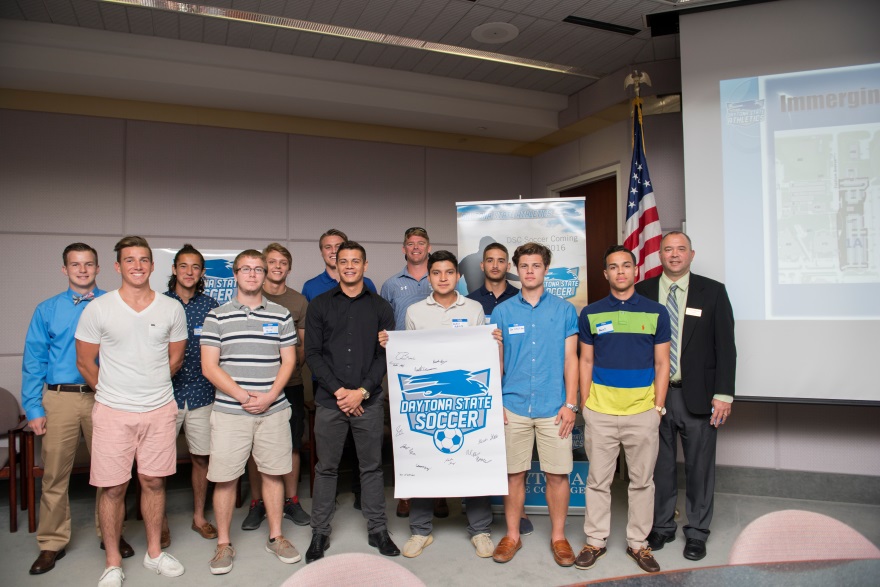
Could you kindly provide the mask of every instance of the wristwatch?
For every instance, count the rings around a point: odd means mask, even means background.
[[[567,403],[566,402],[565,407],[569,409],[576,414],[578,412],[578,408],[577,406],[572,404]]]
[[[364,387],[360,387],[359,389],[362,393],[363,398],[361,399],[366,400],[370,398],[370,392],[365,389]]]
[[[667,411],[665,407],[666,406],[655,406],[656,411],[662,416],[666,415]]]

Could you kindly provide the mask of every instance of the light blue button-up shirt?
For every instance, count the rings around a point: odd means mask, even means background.
[[[564,376],[565,339],[578,333],[577,312],[571,303],[545,291],[534,308],[520,293],[499,305],[493,311],[492,320],[502,332],[504,349],[504,372],[502,382],[503,404],[505,408],[520,416],[535,418],[554,417],[566,402],[566,392]]]
[[[35,310],[26,336],[22,367],[22,401],[28,421],[46,416],[42,404],[43,384],[86,384],[76,365],[75,332],[80,316],[89,301],[83,301],[75,305],[73,297],[79,295],[69,289],[40,303]],[[93,291],[95,298],[107,293],[96,287]]]

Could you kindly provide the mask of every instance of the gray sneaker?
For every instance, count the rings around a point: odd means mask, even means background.
[[[276,555],[280,561],[288,564],[292,564],[301,561],[301,556],[292,543],[282,536],[278,536],[272,542],[271,538],[266,544],[266,551]]]
[[[235,552],[230,542],[222,544],[218,544],[216,548],[215,554],[209,564],[210,572],[215,575],[225,574],[232,571]]]
[[[303,508],[299,502],[294,502],[289,498],[285,500],[283,511],[283,516],[299,526],[308,526],[310,523],[310,516]]]

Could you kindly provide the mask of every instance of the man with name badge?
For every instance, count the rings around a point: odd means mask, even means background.
[[[545,291],[544,279],[551,262],[551,251],[541,244],[530,242],[517,248],[512,257],[522,285],[520,293],[495,308],[492,315],[503,336],[503,363],[502,396],[504,408],[509,493],[504,498],[507,532],[495,549],[493,559],[501,564],[510,561],[522,546],[519,530],[525,501],[525,476],[530,468],[533,448],[537,441],[540,464],[546,479],[546,496],[551,523],[550,551],[559,566],[572,566],[575,557],[564,531],[570,496],[569,476],[573,467],[571,434],[577,410],[577,313],[571,303]]]
[[[584,396],[585,448],[590,464],[587,482],[585,524],[586,543],[575,562],[577,569],[591,569],[606,552],[607,540],[610,534],[611,500],[610,491],[621,443],[624,447],[630,480],[628,490],[629,511],[626,531],[627,553],[644,572],[658,572],[660,568],[653,556],[647,540],[653,514],[654,494],[653,474],[658,450],[658,427],[664,418],[669,368],[670,328],[668,315],[664,307],[637,294],[635,289],[636,259],[631,251],[619,244],[606,250],[604,274],[610,285],[611,295],[584,308],[579,319],[580,347],[580,389]]]
[[[402,249],[406,263],[401,271],[387,279],[383,284],[380,295],[392,305],[397,328],[403,330],[405,326],[406,312],[410,305],[423,300],[432,292],[428,278],[427,263],[431,248],[427,231],[421,227],[411,227],[405,231]],[[445,499],[438,499],[435,506],[435,515],[442,518],[449,517],[448,505]],[[399,499],[395,515],[402,517],[409,517],[409,499]]]
[[[486,324],[492,323],[491,316],[495,307],[519,293],[519,289],[510,284],[507,278],[510,266],[508,249],[502,243],[491,242],[484,248],[480,268],[484,276],[484,284],[477,289],[469,293],[467,297],[480,303],[484,311]],[[534,530],[533,524],[524,511],[520,523],[520,535],[530,535]]]
[[[378,548],[381,555],[396,556],[401,553],[388,534],[382,463],[382,448],[384,432],[384,408],[382,382],[386,369],[385,353],[378,341],[378,332],[394,328],[393,311],[387,302],[364,286],[364,273],[367,268],[366,252],[360,244],[348,240],[339,247],[336,259],[340,281],[338,286],[312,300],[307,310],[305,346],[306,359],[316,380],[315,396],[316,408],[315,434],[318,455],[312,505],[312,541],[306,553],[306,563],[321,559],[330,543],[331,523],[335,510],[338,468],[347,434],[351,430],[358,455],[362,492],[362,513],[367,522],[369,545]]]
[[[672,324],[672,339],[670,388],[666,401],[667,413],[660,427],[660,448],[654,473],[655,495],[653,526],[647,540],[653,550],[660,550],[665,543],[674,540],[677,527],[674,517],[678,494],[676,457],[677,437],[681,438],[684,455],[686,490],[686,511],[688,523],[684,528],[686,544],[682,555],[689,560],[700,560],[706,556],[706,543],[713,514],[717,428],[725,423],[730,416],[735,384],[736,355],[733,312],[724,284],[690,272],[690,266],[695,254],[689,237],[681,232],[673,231],[666,234],[661,243],[660,257],[664,272],[660,277],[642,281],[635,289],[646,297],[666,305]]]
[[[433,293],[424,300],[414,303],[408,308],[406,316],[406,330],[417,330],[470,327],[484,324],[484,313],[480,304],[461,295],[456,289],[460,276],[456,257],[448,251],[442,250],[431,254],[427,263],[428,277]],[[479,557],[487,558],[492,556],[494,548],[491,538],[492,513],[489,495],[464,498],[468,523],[467,531]],[[410,527],[412,535],[403,548],[403,556],[413,558],[420,555],[424,549],[433,542],[433,512],[436,498],[411,498],[410,503]],[[383,331],[379,341],[384,345],[387,340],[387,333]]]
[[[98,256],[94,248],[84,243],[74,243],[67,246],[62,253],[63,263],[61,270],[68,282],[68,290],[40,303],[35,310],[26,336],[22,366],[22,401],[30,429],[38,436],[42,436],[42,457],[44,470],[37,536],[40,552],[30,569],[30,575],[42,574],[53,569],[56,561],[64,557],[71,535],[71,520],[68,490],[70,477],[81,432],[90,453],[92,437],[92,409],[94,405],[94,390],[86,384],[76,367],[74,332],[80,316],[90,301],[106,293],[95,285],[99,271]],[[122,551],[130,557],[134,554],[133,549],[120,537]],[[101,493],[99,488],[96,503],[96,525],[100,537],[97,511]]]
[[[233,299],[210,312],[205,321],[201,339],[203,372],[216,389],[214,408],[211,418],[211,451],[208,479],[216,483],[213,501],[218,530],[218,544],[208,569],[215,575],[230,573],[236,555],[229,536],[238,478],[244,473],[248,459],[252,453],[262,478],[262,489],[269,526],[269,536],[264,549],[284,563],[293,564],[301,559],[299,552],[282,534],[283,488],[282,476],[291,472],[290,407],[283,390],[295,367],[297,338],[294,322],[289,311],[265,298],[262,291],[267,269],[266,259],[259,250],[249,249],[238,254],[232,264],[238,291]]]
[[[160,575],[174,577],[184,574],[184,567],[177,559],[161,549],[161,528],[165,513],[165,478],[176,473],[176,420],[178,411],[173,392],[172,377],[183,365],[187,335],[186,315],[181,304],[150,289],[149,278],[154,269],[152,252],[146,240],[138,236],[128,236],[117,242],[114,249],[117,255],[116,270],[123,278],[120,288],[94,300],[84,310],[76,330],[77,367],[88,385],[97,391],[93,412],[93,448],[90,473],[92,485],[104,488],[100,501],[99,518],[106,551],[106,564],[98,587],[120,587],[124,581],[119,544],[124,516],[125,496],[135,460],[142,492],[141,505],[148,547],[143,560],[144,567]]]
[[[213,408],[214,386],[202,375],[200,339],[205,319],[208,313],[219,305],[214,298],[204,293],[205,260],[202,254],[187,242],[175,255],[172,266],[172,272],[165,295],[183,304],[187,320],[188,336],[183,366],[172,379],[175,399],[178,407],[177,424],[177,433],[184,427],[192,465],[191,478],[193,493],[193,518],[191,529],[206,539],[216,539],[218,530],[205,518],[205,506],[208,484],[207,475],[210,450],[210,417]],[[162,547],[167,548],[172,540],[166,518],[163,524]]]

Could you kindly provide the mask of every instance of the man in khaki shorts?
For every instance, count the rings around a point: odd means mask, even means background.
[[[120,539],[124,513],[124,499],[135,459],[142,492],[141,503],[148,548],[142,563],[146,568],[163,576],[174,577],[184,574],[183,564],[160,548],[160,536],[165,507],[165,478],[176,472],[175,423],[177,412],[171,378],[182,366],[187,338],[186,317],[180,304],[151,290],[149,278],[154,269],[151,250],[146,240],[137,236],[127,236],[114,245],[117,256],[115,268],[123,280],[120,288],[90,302],[83,312],[76,330],[77,367],[90,388],[97,390],[92,414],[93,434],[90,484],[103,488],[99,506],[99,518],[106,551],[106,564],[98,587],[121,587],[125,577],[121,567]]]
[[[236,481],[244,472],[251,452],[262,477],[262,490],[269,523],[269,539],[265,548],[284,563],[293,564],[301,559],[297,549],[281,534],[283,491],[282,476],[291,471],[290,405],[283,391],[296,364],[295,347],[298,341],[293,318],[287,309],[266,299],[262,292],[267,270],[266,259],[258,250],[248,249],[234,259],[233,269],[238,289],[236,297],[208,314],[203,327],[201,341],[203,373],[216,388],[214,408],[211,417],[211,451],[207,479],[216,483],[213,502],[218,532],[218,542],[215,554],[209,565],[212,574],[225,574],[232,570],[235,552],[230,541],[230,528],[235,497]]]
[[[165,295],[180,302],[184,308],[187,320],[188,338],[183,366],[172,379],[174,395],[178,408],[177,433],[184,427],[192,465],[191,480],[193,492],[193,519],[191,529],[207,540],[217,538],[217,530],[205,517],[204,511],[207,491],[208,456],[210,452],[210,416],[214,399],[214,386],[203,376],[201,368],[201,354],[199,341],[204,321],[208,313],[219,305],[214,298],[204,293],[205,260],[202,254],[190,244],[185,244],[174,256],[171,275]],[[162,533],[162,548],[170,547],[171,537],[166,518]]]
[[[519,528],[525,501],[525,476],[531,465],[532,450],[536,440],[542,469],[546,479],[546,496],[551,522],[550,548],[555,562],[561,566],[573,566],[575,557],[564,531],[570,496],[569,475],[573,467],[571,435],[577,409],[578,364],[577,359],[577,312],[571,303],[545,291],[544,280],[551,261],[551,251],[539,243],[526,243],[515,250],[513,258],[522,285],[520,293],[497,306],[492,313],[492,320],[503,333],[503,354],[502,402],[504,406],[509,492],[504,501],[507,534],[497,545],[492,559],[502,564],[510,561],[522,546]]]

